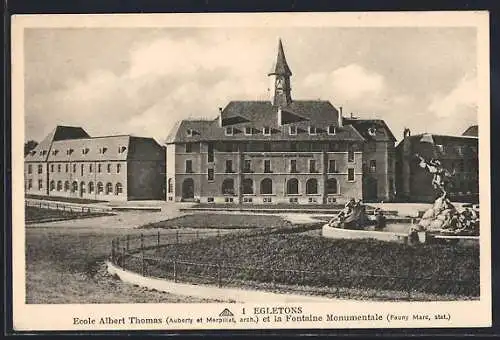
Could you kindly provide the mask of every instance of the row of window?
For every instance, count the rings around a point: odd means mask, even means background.
[[[105,154],[108,149],[107,147],[99,147],[98,150],[99,154]],[[89,153],[90,149],[85,147],[81,149],[81,154],[85,155]],[[122,153],[126,151],[127,148],[124,146],[119,146],[117,151],[119,152],[117,153]],[[72,155],[75,150],[71,148],[70,148],[66,150],[66,155]],[[43,156],[47,154],[47,150],[40,150],[39,153],[40,156]],[[56,155],[60,152],[59,151],[58,149],[54,149],[53,151],[52,149],[52,155]],[[35,156],[36,152],[37,151],[31,151],[30,154]]]
[[[62,172],[63,164],[50,164],[50,172]],[[107,173],[113,173],[113,167],[111,163],[108,163],[106,166]],[[103,172],[103,164],[99,163],[98,162],[96,171],[97,170],[98,174]],[[81,163],[79,169],[80,171],[80,175],[83,176],[85,169],[85,165]],[[88,164],[88,172],[93,174],[94,170],[94,164]],[[76,173],[77,171],[77,164],[73,163],[71,166],[71,172]],[[43,174],[43,165],[39,164],[37,170],[38,174]],[[115,168],[117,173],[121,173],[121,164],[117,163]],[[66,173],[70,172],[70,164],[64,164],[65,166],[64,168]],[[31,164],[28,164],[28,174],[31,174],[33,169]]]
[[[451,152],[453,149],[459,156],[463,156],[465,152],[469,152],[476,153],[476,155],[478,151],[476,146],[452,146],[448,145],[436,144],[437,151],[443,154]]]
[[[84,181],[80,181],[80,185],[77,181],[73,181],[70,186],[70,181],[56,181],[52,180],[49,184],[49,190],[52,191],[79,192],[81,195],[87,192],[91,194],[94,193],[96,189],[93,182],[89,182],[87,185]],[[109,182],[105,185],[101,182],[97,182],[97,193],[102,194],[104,193],[108,195],[113,194],[117,195],[122,194],[123,190],[122,184],[118,182],[113,187],[113,184]],[[38,190],[43,190],[43,180],[38,180]],[[28,189],[32,189],[33,183],[31,179],[29,179],[27,185]]]
[[[247,136],[251,136],[258,133],[260,131],[252,127],[244,127],[242,132]],[[308,135],[316,135],[322,132],[323,130],[315,126],[308,126]],[[228,136],[232,136],[239,131],[233,127],[229,126],[224,129],[225,135]],[[298,134],[299,130],[297,126],[290,125],[288,130],[288,134],[293,136]],[[273,129],[268,126],[264,126],[261,131],[264,136],[269,136],[273,133]],[[330,125],[325,131],[330,135],[336,135],[337,131],[337,126]],[[187,129],[185,134],[189,137],[192,137],[195,131],[191,129]]]
[[[227,178],[222,181],[221,192],[224,195],[235,195],[235,184],[234,179]],[[292,178],[286,181],[286,195],[299,195],[299,180],[295,178]],[[267,195],[273,194],[273,182],[271,178],[266,178],[260,181],[259,193],[264,195],[269,194]],[[318,195],[318,180],[313,178],[306,180],[305,187],[305,191],[306,195]],[[335,178],[329,178],[325,183],[327,195],[339,194],[338,182]],[[254,194],[254,180],[246,177],[242,182],[242,193],[249,195]],[[187,179],[182,183],[183,191],[190,190],[188,191],[193,191],[194,183],[192,179]],[[173,181],[170,177],[168,181],[168,192],[173,193]]]
[[[336,160],[329,160],[328,165],[328,173],[338,173],[337,167]],[[251,160],[244,160],[243,173],[250,173],[254,172],[252,166]],[[309,160],[309,168],[308,166],[309,173],[319,173],[316,160]],[[297,166],[297,160],[291,159],[289,165],[289,173],[299,173]],[[225,173],[234,173],[233,162],[232,160],[225,160]],[[272,173],[271,160],[264,160],[263,173]],[[185,160],[185,173],[193,173],[192,160]],[[214,169],[209,167],[208,172],[208,180],[214,180]],[[375,160],[370,165],[371,171],[375,172]],[[350,168],[348,170],[354,171],[354,169]]]
[[[341,143],[330,142],[326,143],[310,142],[275,142],[277,143],[263,142],[250,141],[243,143],[235,143],[227,142],[218,144],[216,149],[220,152],[236,152],[240,151],[245,152],[321,152],[325,151],[330,152],[348,152],[352,154],[360,149],[359,145],[355,144],[348,144],[347,146]],[[200,145],[196,143],[184,143],[184,153],[200,152]],[[215,148],[213,143],[208,143],[208,154],[213,154]]]

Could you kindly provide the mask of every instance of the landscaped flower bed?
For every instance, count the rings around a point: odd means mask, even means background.
[[[148,264],[148,275],[172,277],[173,270],[171,261],[178,261],[176,272],[178,278],[202,278],[206,281],[223,281],[227,283],[234,281],[274,282],[294,285],[299,284],[320,287],[330,286],[357,289],[373,289],[403,291],[410,291],[467,296],[479,296],[479,249],[475,247],[457,247],[442,245],[423,245],[415,247],[371,240],[342,240],[326,239],[294,234],[269,234],[250,237],[232,235],[210,238],[187,244],[172,245],[157,252],[154,257],[165,259],[164,263],[152,262]],[[182,262],[196,263],[196,265]]]

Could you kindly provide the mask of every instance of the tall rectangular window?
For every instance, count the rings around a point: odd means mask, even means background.
[[[60,174],[61,170],[62,165],[60,164],[58,164],[57,166],[57,170]]]
[[[192,160],[186,160],[185,163],[185,172],[187,173],[191,173],[193,172],[192,165]]]
[[[93,164],[89,164],[89,173],[92,173],[93,171]]]
[[[31,174],[32,172],[32,166],[30,163],[28,166],[28,174]]]
[[[76,174],[76,170],[77,164],[73,164],[73,170],[72,168],[74,174],[75,172]]]
[[[315,173],[317,171],[316,166],[316,161],[314,160],[309,160],[309,172],[311,173]]]
[[[335,135],[336,133],[336,127],[331,125],[328,128],[328,134],[331,135]]]
[[[251,160],[244,160],[244,167],[243,171],[247,173],[251,172]]]
[[[28,189],[32,189],[32,184],[33,186],[32,182],[32,179],[29,179],[28,182]]]
[[[111,164],[107,164],[107,173],[111,173]]]
[[[38,190],[42,190],[43,188],[43,180],[39,179],[38,182]]]
[[[226,160],[225,165],[225,172],[228,173],[232,173],[233,171],[233,165],[232,160]]]
[[[347,149],[348,155],[348,162],[354,162],[354,149],[352,145],[348,145]]]
[[[207,177],[208,181],[213,181],[214,179],[214,169],[212,168],[208,168]]]
[[[269,160],[264,160],[264,172],[266,173],[270,173],[272,172],[271,167],[271,161]]]
[[[208,162],[213,162],[214,160],[214,147],[213,143],[208,143]]]
[[[263,130],[263,135],[270,136],[271,134],[271,128],[269,127],[264,127]]]
[[[376,160],[370,160],[370,166],[369,168],[370,172],[375,173],[376,171]]]
[[[336,160],[329,160],[328,171],[329,173],[333,173],[337,172],[336,164]]]
[[[291,159],[290,162],[290,173],[295,173],[299,172],[297,170],[297,160],[293,159]]]
[[[190,143],[186,143],[185,146],[185,152],[187,153],[191,153],[192,151],[192,144]]]
[[[297,127],[295,126],[289,126],[289,135],[297,135]]]
[[[54,164],[51,164],[50,168],[50,172],[54,172]]]
[[[348,181],[352,182],[352,180],[353,182],[355,178],[354,175],[354,168],[348,168]]]
[[[121,171],[121,164],[117,164],[116,169],[117,167],[117,173],[120,173]]]
[[[252,135],[253,131],[252,127],[245,127],[245,135]]]
[[[83,176],[84,170],[84,164],[81,164],[80,169],[81,176]]]
[[[43,172],[43,166],[44,165],[40,164],[38,166],[38,174],[42,174]]]
[[[97,168],[99,174],[100,173],[102,172],[102,165],[100,162],[98,165],[98,170]]]
[[[69,172],[69,164],[65,164],[65,171],[66,173]]]

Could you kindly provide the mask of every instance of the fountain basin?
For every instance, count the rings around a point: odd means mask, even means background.
[[[382,230],[374,230],[373,227],[361,230],[350,229],[346,229],[331,227],[326,224],[322,227],[322,235],[323,237],[339,239],[374,239],[382,241],[397,242],[407,244],[409,237],[410,224],[389,224]],[[419,233],[419,238],[420,242],[425,242],[425,232],[423,233]]]

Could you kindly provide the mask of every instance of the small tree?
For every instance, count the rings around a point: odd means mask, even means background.
[[[24,143],[24,156],[25,156],[38,145],[38,142],[37,142],[33,140],[28,140],[28,141]]]

